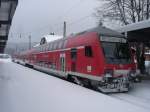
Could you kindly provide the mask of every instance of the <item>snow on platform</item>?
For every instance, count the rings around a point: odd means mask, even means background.
[[[5,63],[1,62],[0,63],[0,112],[149,112],[149,108],[146,108],[142,106],[132,104],[132,103],[123,101],[114,97],[106,95],[87,89],[71,83],[48,75],[20,65],[10,62]]]
[[[109,96],[111,96],[118,99],[123,101],[126,102],[130,103],[134,105],[136,105],[140,107],[147,108],[149,111],[150,109],[150,80],[143,80],[142,83],[135,83],[133,88],[127,93],[112,94]]]

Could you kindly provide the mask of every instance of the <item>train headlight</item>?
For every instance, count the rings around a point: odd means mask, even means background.
[[[136,77],[136,70],[131,70],[129,74],[130,74],[131,77]]]
[[[106,69],[105,72],[105,76],[103,76],[109,78],[113,77],[113,70],[109,69]]]

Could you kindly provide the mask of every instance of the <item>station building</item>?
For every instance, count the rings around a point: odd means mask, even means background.
[[[12,19],[14,15],[18,2],[18,0],[0,0],[0,53],[3,53],[7,43],[9,31],[11,25]]]

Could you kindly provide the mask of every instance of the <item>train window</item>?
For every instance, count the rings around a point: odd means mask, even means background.
[[[63,41],[61,40],[59,43],[59,47],[57,48],[61,49],[63,45]]]
[[[53,48],[55,50],[57,46],[57,43],[55,41]]]
[[[47,51],[47,45],[44,46],[44,51]]]
[[[52,44],[49,44],[49,52],[51,49]]]
[[[44,51],[46,51],[47,47],[48,46],[44,45]]]
[[[36,52],[38,52],[38,46],[36,49]]]
[[[47,43],[45,50],[46,51],[48,51],[49,45]]]
[[[45,46],[42,46],[42,52],[46,51],[45,50]]]
[[[63,47],[64,41],[62,39],[59,44],[59,49],[62,49]]]
[[[44,46],[42,46],[42,53],[44,50]]]
[[[42,52],[42,45],[40,48],[40,52]]]
[[[50,44],[48,44],[47,47],[47,51],[49,51]]]
[[[92,51],[92,47],[90,46],[85,46],[85,56],[90,57],[94,56],[93,55]]]
[[[64,48],[64,44],[65,40],[63,40],[62,43],[61,48]]]
[[[42,52],[42,45],[40,48],[40,52]]]
[[[67,43],[67,40],[64,40],[63,45],[62,49],[63,48],[65,48]]]
[[[54,43],[51,43],[51,50],[53,50]]]
[[[51,50],[53,50],[53,43],[51,43]]]
[[[44,44],[43,48],[43,52],[46,51],[46,46]]]
[[[55,45],[54,41],[52,45],[52,50],[54,50]]]
[[[77,58],[77,50],[78,49],[75,48],[71,49],[71,58],[72,60],[76,60]]]
[[[49,51],[49,43],[47,46],[47,51]]]
[[[51,43],[50,47],[50,51],[51,49],[52,51],[53,43]]]
[[[38,52],[40,52],[41,47],[38,47]]]
[[[57,46],[57,42],[55,42],[54,45],[54,50],[56,50]]]
[[[59,41],[57,41],[56,44],[56,49],[60,48],[59,47]]]
[[[39,47],[37,47],[36,50],[37,53],[39,51]]]

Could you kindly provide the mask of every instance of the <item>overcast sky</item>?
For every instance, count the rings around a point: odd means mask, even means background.
[[[9,38],[9,42],[27,42],[28,40],[28,36],[31,35],[32,37],[32,41],[37,42],[39,41],[42,36],[51,32],[54,32],[59,35],[62,35],[63,21],[67,21],[67,34],[79,32],[92,27],[96,26],[96,18],[92,15],[94,12],[96,7],[100,6],[101,4],[96,0],[19,0],[19,3],[16,12],[14,16],[12,25],[10,31]],[[19,36],[21,33],[21,39],[20,36]]]

